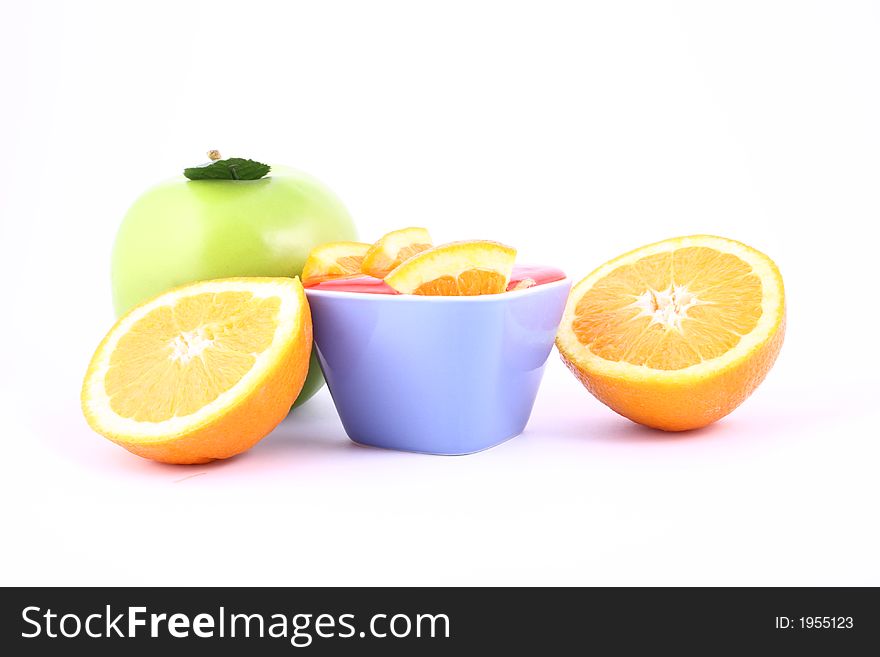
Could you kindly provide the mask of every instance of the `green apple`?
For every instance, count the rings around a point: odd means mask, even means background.
[[[118,231],[112,255],[112,286],[114,307],[118,315],[167,289],[194,281],[239,276],[299,276],[309,251],[317,245],[331,241],[356,240],[356,230],[347,210],[333,193],[313,178],[288,168],[273,166],[269,175],[255,179],[191,179],[181,176],[159,184],[143,193],[129,209]],[[304,402],[324,384],[313,349],[308,376],[296,404]],[[250,162],[242,160],[225,160],[214,164],[237,161]],[[198,169],[186,169],[186,176]]]

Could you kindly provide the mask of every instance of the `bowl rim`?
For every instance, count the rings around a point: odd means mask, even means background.
[[[520,290],[507,291],[502,293],[471,296],[428,296],[409,294],[388,294],[331,290],[319,290],[312,288],[304,288],[307,297],[367,300],[368,299],[377,300],[381,299],[385,302],[402,303],[496,303],[509,299],[513,299],[564,286],[571,287],[571,278],[566,276],[563,278]]]

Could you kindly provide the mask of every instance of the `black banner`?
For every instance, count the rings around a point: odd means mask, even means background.
[[[880,599],[875,588],[720,589],[716,588],[602,588],[580,589],[518,588],[485,589],[439,588],[269,588],[170,589],[166,588],[9,589],[2,590],[2,645],[5,654],[60,654],[69,649],[83,650],[92,655],[118,655],[138,646],[160,649],[166,655],[192,655],[194,650],[210,650],[212,654],[334,654],[443,655],[471,649],[513,650],[518,654],[562,654],[601,648],[600,654],[625,654],[640,651],[709,655],[738,649],[758,654],[792,650],[854,655],[856,647],[877,646],[880,638]]]

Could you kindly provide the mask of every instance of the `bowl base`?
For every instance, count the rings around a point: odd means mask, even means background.
[[[400,447],[360,441],[348,436],[351,441],[359,446],[367,448],[371,448],[435,456],[464,456],[479,453],[496,447],[520,435],[521,431],[491,443],[470,450],[462,451],[434,451]]]

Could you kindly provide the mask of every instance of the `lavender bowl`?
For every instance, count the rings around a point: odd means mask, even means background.
[[[467,297],[434,297],[307,289],[319,362],[346,433],[357,444],[432,454],[459,455],[484,450],[522,433],[529,418],[570,287],[568,278],[523,290],[494,295]]]

